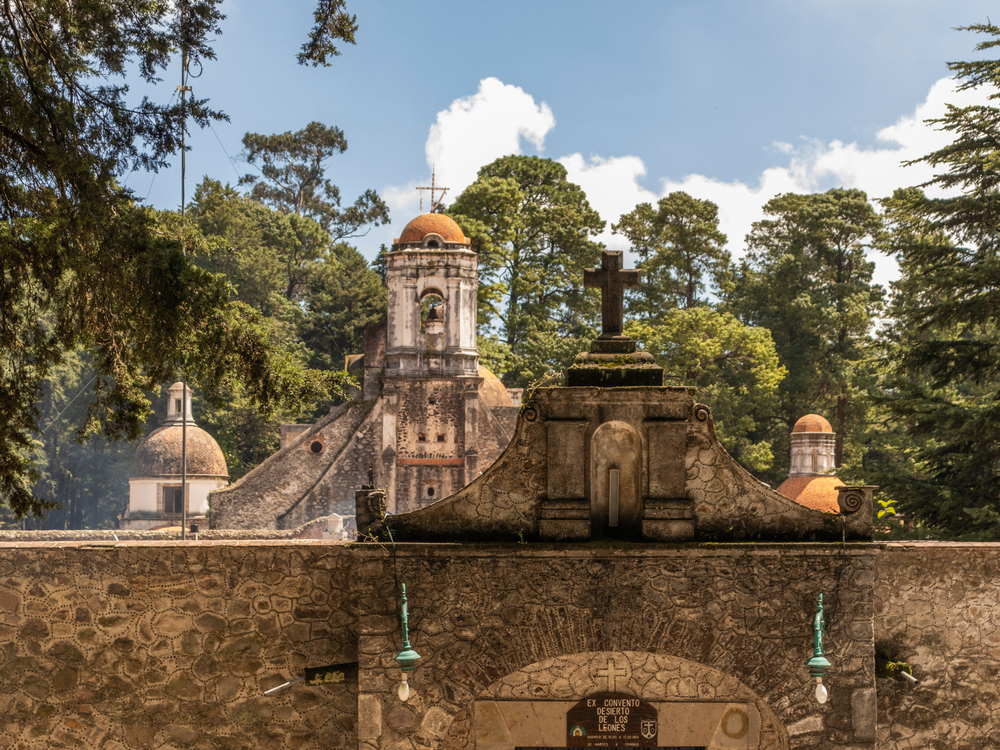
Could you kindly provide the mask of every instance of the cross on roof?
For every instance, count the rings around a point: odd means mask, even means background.
[[[623,336],[623,312],[624,290],[628,288],[636,288],[640,285],[641,275],[639,271],[634,269],[622,270],[622,252],[603,250],[602,255],[602,265],[600,269],[591,268],[584,271],[584,288],[600,288],[602,292],[602,337]]]
[[[434,212],[445,194],[450,188],[437,187],[435,184],[435,170],[432,169],[432,175],[431,186],[427,187],[417,187],[417,191],[430,190],[431,192],[431,207],[430,212]],[[440,191],[441,195],[439,199],[436,202],[434,196],[435,190]],[[420,199],[420,210],[422,214],[422,193]]]

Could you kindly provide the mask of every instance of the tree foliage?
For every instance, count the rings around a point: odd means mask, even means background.
[[[604,229],[604,222],[590,205],[582,189],[567,180],[566,168],[552,160],[525,156],[508,156],[497,160],[479,170],[478,179],[460,195],[448,211],[473,240],[479,253],[481,321],[496,332],[515,358],[529,356],[533,360],[516,373],[509,370],[504,382],[523,385],[543,370],[560,369],[567,363],[546,355],[544,363],[536,357],[551,340],[572,337],[587,339],[594,334],[592,326],[597,310],[596,295],[583,290],[582,269],[598,264],[601,246],[592,239]]]
[[[325,175],[327,159],[347,150],[347,141],[341,129],[312,121],[302,130],[267,136],[248,132],[243,138],[246,160],[260,169],[260,175],[249,174],[240,179],[241,184],[251,184],[251,197],[284,213],[293,213],[314,219],[336,241],[365,234],[372,228],[389,222],[388,207],[373,189],[366,190],[350,207],[342,210],[340,190]]]
[[[706,276],[718,291],[723,287],[730,270],[731,258],[725,247],[728,238],[718,228],[718,207],[712,201],[696,199],[684,192],[674,192],[659,200],[656,210],[648,203],[639,204],[630,213],[622,215],[612,231],[624,235],[639,258],[638,268],[642,271],[642,287],[629,295],[629,313],[654,320],[664,311],[679,307],[689,308],[705,303]]]
[[[946,197],[931,197],[916,189],[898,191],[884,204],[892,227],[884,241],[884,250],[897,256],[901,271],[891,312],[893,324],[886,337],[887,367],[878,405],[885,410],[887,428],[906,449],[907,461],[891,472],[876,454],[864,463],[863,472],[885,483],[898,497],[901,511],[952,538],[1000,539],[1000,373],[1000,332],[997,325],[1000,297],[1000,178],[996,167],[1000,153],[1000,62],[992,59],[948,64],[962,82],[959,89],[988,87],[990,104],[961,107],[949,106],[945,115],[932,123],[955,136],[951,143],[919,160],[939,169],[925,186],[948,189]],[[1000,46],[1000,27],[985,23],[967,28],[988,37],[975,48],[980,52]]]
[[[30,491],[39,477],[32,460],[32,434],[39,431],[41,384],[68,352],[84,349],[97,373],[83,433],[102,432],[107,439],[138,436],[150,408],[148,391],[183,374],[197,381],[209,396],[235,377],[247,382],[250,399],[259,406],[314,397],[337,380],[308,373],[272,346],[268,330],[254,310],[230,300],[225,280],[191,263],[196,255],[213,251],[172,217],[136,206],[118,179],[133,168],[158,170],[178,148],[187,120],[201,125],[225,117],[202,100],[129,103],[126,76],[132,74],[153,85],[181,46],[192,60],[214,59],[209,38],[220,32],[219,0],[189,0],[179,3],[115,0],[85,0],[56,6],[36,0],[19,0],[0,7],[0,100],[5,104],[0,129],[0,385],[0,419],[7,427],[0,436],[0,497],[18,514],[39,513],[50,504]],[[313,58],[321,61],[325,48],[347,27],[328,24],[315,31]],[[342,2],[319,0],[318,10],[342,8]]]
[[[836,464],[842,463],[847,433],[864,424],[865,401],[860,397],[870,386],[873,377],[867,353],[872,327],[882,305],[883,289],[872,281],[874,265],[865,255],[880,226],[880,218],[861,190],[834,189],[822,194],[785,194],[770,200],[764,209],[768,218],[755,222],[747,238],[748,252],[730,292],[726,296],[727,307],[746,324],[770,329],[782,365],[789,371],[779,390],[780,404],[773,427],[776,462],[771,481],[779,481],[787,473],[788,435],[797,418],[814,411],[829,416],[836,432]]]
[[[719,312],[706,306],[675,308],[664,310],[656,322],[639,320],[630,322],[625,330],[656,358],[658,364],[664,368],[664,384],[696,386],[699,400],[711,405],[718,434],[727,451],[753,472],[763,472],[770,468],[774,458],[767,429],[769,420],[777,405],[777,391],[786,372],[779,362],[774,344],[767,329],[746,326],[730,313]]]

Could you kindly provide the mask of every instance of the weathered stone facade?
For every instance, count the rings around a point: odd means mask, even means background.
[[[308,666],[356,660],[356,614],[343,581],[351,579],[349,559],[334,547],[291,542],[214,545],[202,542],[156,546],[128,543],[0,548],[0,748],[347,748],[355,746],[356,685],[348,683],[298,688],[292,693],[265,698],[262,693]]]
[[[715,748],[933,749],[980,750],[1000,744],[996,678],[1000,671],[1000,544],[944,544],[502,545],[367,544],[227,541],[218,543],[0,543],[0,748],[214,748],[511,749],[516,745],[560,745],[566,706],[596,692],[618,691],[642,697],[658,708],[661,740]],[[820,591],[827,605],[830,702],[817,705],[804,662],[812,650],[811,614]],[[396,695],[400,638],[396,581],[408,584],[411,643],[422,656],[409,682],[413,694],[404,704]],[[312,686],[300,684],[266,698],[263,692],[315,666],[359,662],[358,679]],[[911,664],[919,686],[875,676],[875,651]]]
[[[919,685],[878,679],[878,746],[895,750],[967,750],[1000,747],[1000,597],[1000,544],[917,543],[887,545],[876,557],[875,621],[877,649],[892,660],[910,663]]]
[[[501,454],[510,440],[518,410],[497,378],[478,365],[475,333],[476,313],[477,257],[455,222],[441,214],[426,214],[409,223],[387,256],[388,316],[386,323],[366,331],[364,357],[349,357],[348,371],[363,382],[354,402],[338,408],[316,425],[285,428],[281,449],[231,487],[212,494],[210,519],[213,528],[294,528],[317,516],[341,515],[353,530],[354,492],[364,481],[371,466],[378,484],[386,487],[389,513],[413,511],[450,495],[473,480]],[[421,319],[421,301],[433,296],[441,302],[426,322]]]
[[[425,540],[516,539],[578,541],[605,537],[653,541],[767,539],[868,539],[871,532],[872,488],[844,488],[842,513],[821,512],[796,503],[759,482],[727,454],[716,438],[708,406],[695,403],[691,390],[682,387],[612,388],[541,388],[528,395],[509,448],[485,474],[441,503],[392,519],[393,530],[404,538]],[[618,472],[618,526],[611,528],[608,521],[611,471]]]

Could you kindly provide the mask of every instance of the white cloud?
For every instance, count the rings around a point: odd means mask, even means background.
[[[555,119],[549,106],[544,102],[536,104],[534,98],[519,87],[505,84],[494,76],[480,81],[479,89],[474,95],[454,100],[449,108],[438,113],[436,123],[431,126],[425,149],[428,166],[436,170],[438,183],[450,187],[449,197],[452,201],[461,191],[475,180],[479,168],[502,156],[522,153],[522,140],[528,140],[539,152],[543,150],[545,136],[555,125]]]
[[[639,202],[652,202],[674,191],[685,191],[696,197],[711,200],[719,206],[720,227],[728,236],[730,250],[737,259],[743,254],[745,237],[753,222],[763,218],[763,205],[775,195],[787,192],[806,193],[824,191],[832,187],[861,188],[872,198],[888,197],[895,188],[920,184],[932,177],[933,169],[924,164],[903,166],[902,162],[919,158],[947,144],[952,138],[951,134],[937,130],[923,121],[944,115],[946,102],[959,106],[985,102],[986,93],[979,91],[955,92],[953,79],[941,79],[932,86],[925,100],[915,110],[877,133],[878,147],[867,148],[837,140],[827,143],[803,138],[799,146],[776,142],[770,145],[777,154],[787,156],[787,165],[767,168],[753,186],[738,181],[726,182],[697,174],[688,175],[679,180],[663,178],[658,196],[641,187],[637,180],[647,172],[638,156],[584,158],[578,153],[560,159],[569,172],[569,179],[584,187],[592,204],[608,222],[608,228],[601,238],[611,249],[626,249],[623,239],[610,233],[610,226]],[[897,275],[895,262],[877,254],[876,280],[883,283]]]
[[[734,259],[744,252],[744,239],[753,222],[763,217],[762,206],[775,195],[787,192],[821,192],[833,187],[861,188],[873,199],[887,196],[897,187],[921,184],[932,176],[932,169],[924,164],[903,167],[902,162],[921,157],[947,144],[952,136],[923,122],[944,115],[946,102],[959,106],[986,102],[984,91],[955,92],[953,79],[941,79],[931,87],[925,100],[910,113],[878,132],[876,145],[871,147],[835,140],[828,142],[802,137],[798,145],[775,141],[764,148],[774,155],[776,164],[764,170],[753,184],[691,174],[679,179],[662,176],[658,193],[644,188],[639,181],[647,175],[646,166],[639,155],[613,156],[570,154],[557,159],[567,168],[569,179],[584,188],[592,205],[608,223],[600,239],[613,249],[627,249],[627,244],[609,228],[640,202],[651,202],[680,189],[700,198],[709,199],[719,205],[720,227],[727,234]],[[525,141],[541,153],[547,135],[556,125],[551,108],[520,88],[491,77],[481,80],[477,93],[454,101],[449,108],[438,113],[425,145],[428,166],[436,168],[438,184],[451,187],[448,198],[452,200],[475,179],[478,168],[501,156],[522,153]],[[413,187],[427,182],[414,181],[403,187],[389,187],[382,191],[395,216],[416,216],[419,199]],[[897,274],[892,260],[877,256],[876,279],[883,283]]]

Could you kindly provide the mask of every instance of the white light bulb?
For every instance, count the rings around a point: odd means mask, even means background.
[[[408,700],[410,692],[407,675],[404,671],[402,675],[402,680],[398,688],[397,693],[400,700],[404,702]]]
[[[816,700],[821,704],[825,704],[828,699],[828,691],[821,681],[817,680],[817,683],[815,693]]]

